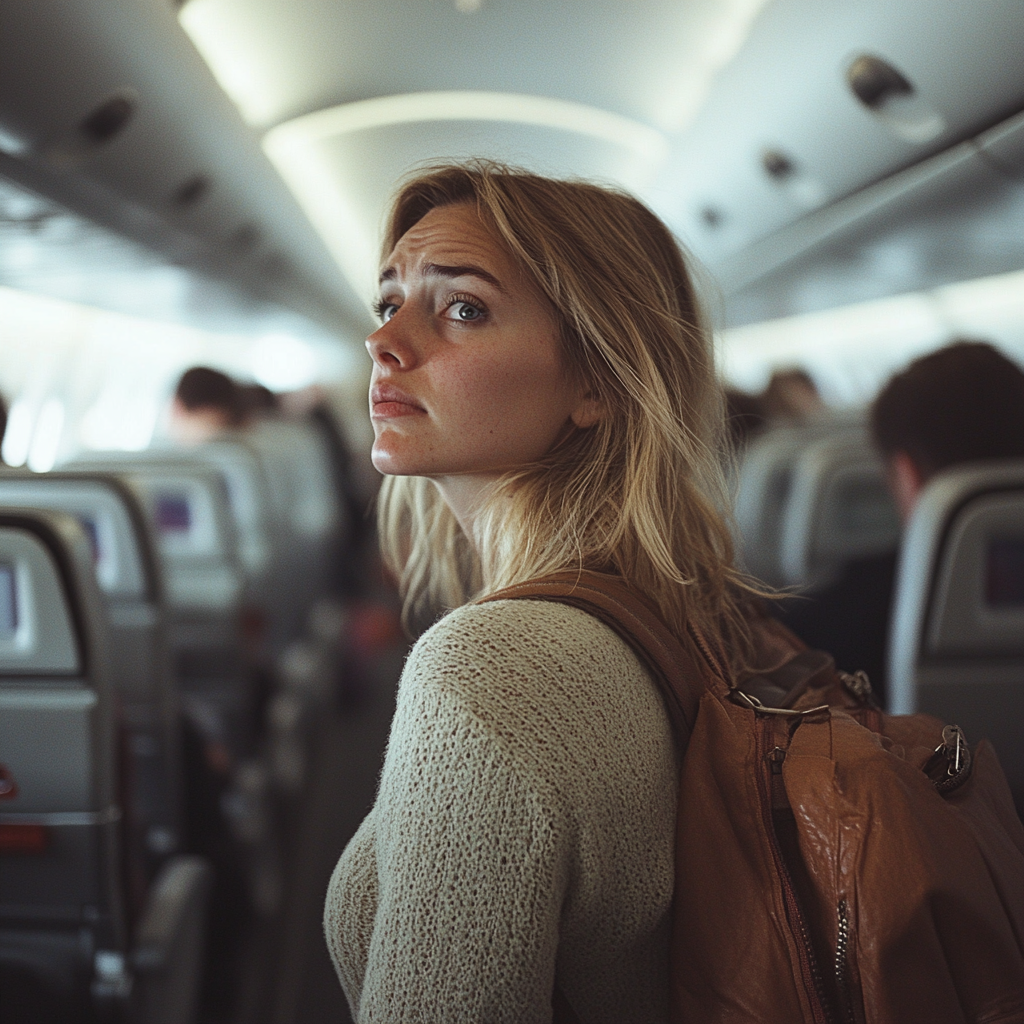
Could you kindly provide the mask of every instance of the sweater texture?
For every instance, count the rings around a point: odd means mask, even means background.
[[[679,757],[659,691],[629,646],[610,629],[580,609],[543,601],[515,600],[459,607],[419,639],[404,668],[376,803],[341,856],[329,884],[324,921],[327,944],[356,1022],[550,1022],[555,981],[586,1024],[659,1024],[668,1020],[670,915]]]

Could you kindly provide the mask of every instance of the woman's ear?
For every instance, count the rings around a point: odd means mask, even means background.
[[[577,428],[585,429],[593,426],[605,415],[605,408],[602,402],[594,398],[588,393],[577,405],[571,413],[570,418]]]

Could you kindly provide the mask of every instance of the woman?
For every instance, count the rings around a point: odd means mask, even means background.
[[[665,226],[635,198],[596,185],[551,180],[486,164],[437,168],[407,183],[395,199],[386,233],[379,307],[381,326],[366,342],[374,363],[370,395],[376,469],[387,475],[380,502],[381,541],[401,580],[408,619],[423,621],[445,607],[454,609],[420,637],[405,666],[376,804],[341,857],[330,884],[325,914],[326,938],[355,1017],[360,1021],[550,1021],[555,997],[584,1021],[651,1024],[668,1019],[669,913],[673,889],[673,841],[680,757],[658,689],[630,648],[605,626],[579,609],[536,601],[470,602],[510,584],[580,566],[623,576],[654,604],[665,622],[681,637],[688,621],[713,637],[739,622],[720,468],[724,408],[707,335],[682,255]]]

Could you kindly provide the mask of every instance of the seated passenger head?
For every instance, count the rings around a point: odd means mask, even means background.
[[[179,381],[173,397],[170,422],[170,432],[175,439],[186,444],[198,443],[214,436],[221,431],[240,425],[244,417],[243,401],[238,385],[225,373],[206,367],[193,367],[185,372]]]
[[[238,385],[239,400],[242,417],[245,421],[256,420],[265,417],[272,417],[280,411],[280,400],[277,394],[263,385],[256,383]]]
[[[719,509],[727,507],[719,455],[724,439],[723,395],[714,370],[712,347],[683,254],[666,226],[638,200],[620,191],[580,181],[560,181],[482,163],[433,169],[404,185],[394,201],[385,231],[379,311],[383,324],[367,341],[373,360],[374,465],[386,475],[379,506],[382,544],[406,594],[406,614],[418,622],[465,601],[475,592],[577,566],[621,572],[649,594],[673,624],[690,614],[700,627],[731,611],[731,543]],[[472,516],[456,512],[468,483],[490,480]]]
[[[767,419],[780,422],[800,423],[812,420],[824,413],[825,407],[814,380],[806,370],[796,367],[774,371],[760,400]]]
[[[975,341],[958,341],[913,362],[889,381],[873,403],[870,419],[873,441],[887,463],[890,485],[904,520],[910,516],[922,487],[935,474],[948,467],[979,460],[1005,458],[1024,458],[1024,370],[989,344]]]

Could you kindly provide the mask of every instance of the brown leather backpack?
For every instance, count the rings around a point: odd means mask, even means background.
[[[940,1024],[1024,1022],[1024,831],[994,752],[986,741],[969,748],[960,730],[926,715],[890,716],[874,706],[866,677],[837,672],[830,655],[810,649],[763,611],[751,608],[750,623],[761,673],[733,680],[723,661],[694,629],[684,645],[672,634],[644,599],[615,576],[575,571],[546,577],[488,596],[550,600],[579,607],[606,623],[631,645],[663,690],[667,710],[686,752],[680,778],[672,951],[672,1015],[677,1024],[728,1022],[751,1024]],[[561,992],[555,990],[555,1020],[577,1020]]]

